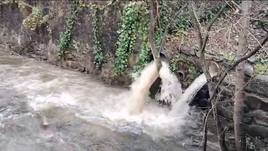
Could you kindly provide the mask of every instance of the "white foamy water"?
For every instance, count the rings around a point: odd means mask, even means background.
[[[177,102],[182,94],[182,91],[181,84],[177,78],[175,74],[174,74],[170,71],[168,63],[162,61],[162,67],[159,72],[159,75],[162,81],[161,88],[161,92],[156,97],[157,100],[162,100],[166,102],[171,102],[171,104],[175,104],[175,102]]]
[[[77,117],[93,122],[118,131],[126,131],[136,133],[145,133],[155,137],[177,135],[181,132],[179,128],[184,122],[184,116],[169,116],[169,110],[158,105],[148,98],[149,97],[144,96],[144,102],[143,113],[136,115],[129,115],[127,105],[131,95],[129,90],[111,87],[105,85],[88,75],[62,69],[29,59],[15,56],[1,56],[0,57],[0,86],[5,87],[11,87],[20,94],[27,96],[29,106],[33,108],[37,112],[57,106],[75,112]],[[150,80],[156,76],[154,75],[150,78],[150,77],[145,76],[140,79],[140,83],[146,84],[145,88],[136,83],[132,85],[132,89],[142,89],[142,93],[148,95],[148,86],[153,82]],[[154,68],[152,70],[149,66],[148,71],[150,74],[154,74]],[[150,64],[152,68],[154,65]]]
[[[156,80],[159,75],[157,69],[156,63],[155,62],[151,62],[151,63],[147,65],[141,73],[141,75],[132,83],[131,88],[131,92],[129,97],[128,100],[127,109],[128,107],[128,113],[133,115],[134,114],[138,114],[142,112],[144,107],[145,100],[148,100],[149,90],[154,81]]]
[[[170,115],[176,116],[179,115],[185,115],[187,112],[189,108],[189,104],[188,106],[189,101],[191,101],[197,93],[207,82],[207,80],[205,74],[202,74],[196,78],[191,84],[184,92],[180,97],[180,99],[174,104],[170,113]]]

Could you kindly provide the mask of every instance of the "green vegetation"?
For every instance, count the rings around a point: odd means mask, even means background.
[[[72,32],[74,28],[75,23],[78,17],[78,13],[80,9],[90,9],[93,11],[92,15],[93,21],[92,19],[93,33],[93,40],[94,44],[93,47],[94,59],[94,63],[98,69],[100,69],[105,59],[105,56],[101,48],[101,45],[99,33],[102,20],[101,21],[101,17],[98,13],[102,11],[108,6],[112,5],[115,1],[108,1],[106,5],[100,5],[93,3],[84,3],[83,1],[73,0],[72,0],[71,11],[71,13],[66,22],[65,32],[61,33],[60,38],[58,56],[59,54],[60,58],[64,58],[68,52],[72,44]]]
[[[223,5],[217,5],[215,6],[204,10],[204,11],[200,16],[199,20],[201,23],[204,22],[209,22],[217,13],[218,12],[219,12],[222,6]],[[224,10],[225,11],[229,10],[231,8],[229,7],[225,7]]]
[[[147,20],[148,11],[144,5],[144,3],[138,2],[134,2],[125,6],[122,17],[121,18],[121,26],[118,32],[119,34],[119,38],[117,44],[117,48],[115,56],[116,56],[115,61],[114,70],[115,68],[115,73],[120,74],[124,72],[127,69],[128,65],[128,60],[130,53],[134,52],[136,41],[141,34],[142,36],[143,43],[142,45],[144,50],[142,50],[143,54],[140,55],[145,57],[148,52],[147,34]],[[140,58],[141,62],[147,60],[145,59],[141,59]]]
[[[81,0],[79,0],[79,7],[83,9],[92,9],[92,10],[96,9],[103,10],[108,7],[114,5],[116,3],[118,2],[115,0],[110,0],[106,1],[106,4],[105,5],[92,2],[89,2],[87,3]]]
[[[262,55],[262,57],[260,56],[257,60],[255,66],[255,70],[256,74],[268,74],[268,58],[267,57],[263,57]]]
[[[78,3],[79,5],[78,1],[74,0],[72,2],[71,9],[71,13],[69,17],[67,19],[65,30],[66,31],[60,34],[59,50],[58,55],[61,57],[59,58],[64,58],[67,53],[68,53],[68,49],[70,48],[72,41],[72,32],[74,28],[75,22],[78,16]]]
[[[177,56],[172,59],[171,60],[169,66],[170,70],[175,73],[175,71],[176,73],[179,68],[179,64],[178,64],[181,59],[180,60],[179,56]]]
[[[259,63],[255,65],[255,72],[258,74],[268,74],[268,67],[267,63]]]
[[[177,55],[172,59],[171,60],[169,66],[171,71],[175,73],[177,73],[180,68],[181,70],[181,67],[187,67],[188,72],[191,77],[189,78],[192,80],[197,77],[197,76],[201,74],[201,73],[194,64],[185,57],[181,55]]]
[[[138,61],[133,70],[136,73],[140,72],[145,66],[147,64],[151,61],[151,52],[149,47],[148,38],[148,26],[149,20],[148,11],[144,3],[133,2],[126,6],[123,13],[121,27],[119,31],[119,39],[117,43],[117,47],[115,65],[115,72],[120,74],[126,70],[128,66],[128,58],[135,48],[136,41],[140,38],[141,40],[141,46]],[[158,26],[157,30],[155,34],[157,47],[160,48],[162,38],[163,38],[166,26],[168,26],[170,21],[174,19],[171,18],[174,17],[169,8],[171,4],[165,1],[161,1],[160,6],[161,4],[160,14],[161,18],[159,19]],[[180,25],[185,28],[189,25],[184,25],[184,21]],[[175,6],[179,5],[177,1]],[[173,5],[174,1],[172,4]]]
[[[134,72],[137,73],[135,72],[140,72],[145,66],[145,65],[151,61],[150,59],[151,55],[151,53],[148,43],[148,35],[144,35],[143,38],[143,42],[141,51],[139,55],[139,58],[137,63],[134,67]]]
[[[191,17],[189,13],[188,12],[188,7],[180,8],[183,7],[183,2],[181,1],[172,1],[160,0],[160,28],[163,28],[163,30],[169,25],[168,29],[168,33],[171,34],[176,33],[179,31],[185,31],[189,29],[192,26],[191,21]],[[180,15],[175,14],[179,11],[181,11]],[[172,24],[169,23],[172,22]],[[174,20],[175,18],[175,22]],[[180,10],[181,9],[183,10]]]
[[[44,23],[46,23],[48,19],[48,15],[43,16],[42,9],[37,7],[32,7],[32,13],[23,20],[23,23],[24,27],[29,28],[31,30],[35,30],[39,27]]]
[[[231,63],[236,59],[236,55],[232,52],[227,52],[229,53],[221,53],[221,56],[222,54],[224,59],[225,59],[230,63]]]
[[[49,15],[44,15],[42,11],[42,8],[38,7],[35,7],[27,3],[23,0],[4,0],[0,2],[0,5],[15,4],[19,7],[18,8],[22,9],[22,10],[27,8],[28,9],[32,11],[30,15],[28,15],[25,19],[24,18],[22,23],[24,27],[29,29],[31,30],[35,30],[43,24],[47,22],[49,17]]]
[[[102,23],[101,18],[101,16],[99,14],[101,10],[99,8],[95,8],[94,10],[93,8],[92,18],[92,22],[93,36],[93,40],[94,44],[93,47],[94,59],[94,63],[98,69],[100,69],[103,63],[105,58],[104,55],[104,54],[101,47],[99,31],[100,31],[101,21]]]

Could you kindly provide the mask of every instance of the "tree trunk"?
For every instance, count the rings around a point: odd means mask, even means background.
[[[211,64],[208,63],[205,56],[206,48],[207,43],[209,38],[209,30],[210,32],[212,26],[217,19],[223,12],[224,10],[227,6],[227,4],[223,5],[220,10],[213,18],[208,25],[206,29],[206,31],[204,35],[202,35],[202,30],[201,25],[199,21],[197,12],[196,11],[195,2],[191,0],[192,13],[197,29],[198,33],[199,43],[199,50],[200,56],[199,58],[202,69],[207,78],[207,82],[209,90],[209,96],[213,98],[213,92],[215,88],[215,87],[212,81],[212,77],[218,74],[218,65],[216,63]],[[211,101],[212,99],[210,99],[210,100],[212,104],[212,106],[215,106],[215,108],[211,109],[206,116],[207,119],[208,117],[210,112],[213,111],[214,117],[215,117],[217,133],[218,140],[220,147],[220,151],[227,151],[227,148],[225,144],[224,129],[222,125],[218,116],[218,111],[216,103],[215,104],[216,101]],[[207,139],[207,121],[205,121],[204,126],[203,143],[202,141],[203,147],[203,151],[206,151]],[[217,66],[217,71],[213,70],[215,71],[210,73],[209,69],[209,65],[211,65],[211,67],[213,67],[213,64],[215,64],[215,67]],[[212,69],[216,69],[216,68],[211,68]]]
[[[244,131],[242,126],[243,112],[245,96],[244,90],[243,90],[246,83],[245,80],[245,65],[246,61],[243,61],[237,66],[236,70],[235,81],[235,87],[234,108],[234,118],[233,116],[234,124],[235,140],[236,150],[239,151],[245,151],[245,138]],[[251,1],[242,1],[242,18],[241,20],[242,30],[240,33],[239,38],[238,57],[240,58],[244,55],[246,50],[247,50],[247,30],[249,26],[249,9],[251,5]]]
[[[161,62],[160,58],[160,54],[159,50],[157,50],[155,42],[155,37],[154,39],[155,33],[156,16],[157,7],[156,6],[156,1],[154,0],[149,0],[150,12],[150,17],[149,32],[148,39],[149,37],[149,42],[152,54],[153,54],[154,61],[156,62],[158,71],[159,71],[162,65]]]

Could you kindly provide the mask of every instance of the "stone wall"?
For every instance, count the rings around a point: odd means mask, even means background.
[[[249,83],[246,88],[247,93],[246,94],[246,118],[248,118],[248,124],[250,125],[245,126],[249,134],[253,136],[260,136],[264,138],[268,138],[268,75],[258,75],[254,77],[248,77]]]
[[[242,121],[242,125],[245,131],[247,142],[247,147],[255,151],[256,150],[268,149],[268,118],[268,75],[253,75],[252,68],[251,71],[247,70],[246,79],[248,83],[245,89],[246,93],[245,92],[245,97],[244,116]],[[225,86],[224,91],[225,98],[219,103],[218,109],[219,107],[219,113],[221,121],[225,128],[227,128],[226,135],[226,139],[230,148],[234,148],[234,142],[233,119],[233,98],[234,86],[231,81],[227,91]],[[211,128],[216,125],[210,125]],[[214,130],[213,133],[217,133]]]
[[[101,79],[110,84],[124,84],[129,83],[130,80],[126,77],[117,77],[112,74],[113,62],[117,38],[118,34],[117,33],[122,6],[121,4],[109,6],[103,11],[102,18],[102,24],[99,32],[101,39],[100,38],[101,48],[107,58],[101,69],[96,69],[94,62],[93,46],[94,44],[92,34],[93,36],[92,21],[92,8],[85,8],[79,11],[78,16],[75,22],[73,33],[73,45],[70,52],[64,61],[58,57],[60,33],[65,31],[66,22],[67,18],[70,14],[71,2],[63,0],[55,1],[42,1],[38,2],[33,0],[27,0],[26,3],[32,6],[42,8],[43,15],[48,15],[49,17],[48,21],[43,25],[34,30],[30,30],[22,25],[23,19],[30,15],[32,10],[28,8],[20,8],[17,3],[0,3],[0,43],[7,45],[7,49],[11,49],[19,54],[43,60],[46,60],[50,63],[61,66],[65,68],[72,68],[84,72],[94,74],[98,74]]]

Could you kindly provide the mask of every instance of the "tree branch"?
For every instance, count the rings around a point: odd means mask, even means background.
[[[228,5],[226,2],[221,8],[219,11],[213,18],[208,25],[206,31],[203,41],[201,49],[201,53],[204,53],[205,49],[209,36],[209,31],[210,31],[212,26],[217,19],[223,12],[224,10]]]
[[[210,79],[211,81],[211,76],[208,71],[208,65],[205,58],[205,51],[206,45],[208,41],[209,37],[209,33],[211,29],[212,26],[217,19],[223,12],[224,10],[228,5],[227,3],[224,4],[219,11],[212,19],[209,23],[206,29],[205,35],[203,38],[202,33],[202,28],[200,23],[196,12],[196,8],[194,3],[192,0],[191,3],[192,11],[195,23],[197,27],[199,42],[199,48],[200,60],[202,64],[203,68],[203,71],[209,83]],[[211,87],[210,89],[212,89]]]
[[[165,29],[162,38],[161,36],[160,49],[160,53],[162,51],[164,46],[165,46],[167,33],[168,33],[168,28],[175,23],[176,20],[175,19],[171,21],[170,21],[168,25],[167,25]],[[182,11],[187,5],[186,4],[182,6],[179,11],[178,11],[174,14],[175,15],[170,18],[177,18],[182,12]]]
[[[207,143],[207,131],[208,119],[210,112],[211,114],[212,109],[211,109],[208,111],[207,112],[205,115],[204,120],[203,126],[204,124],[203,133],[203,142],[202,140],[203,151],[206,151]]]
[[[209,101],[211,102],[214,98],[216,96],[216,92],[223,81],[229,72],[234,69],[237,65],[243,61],[247,60],[249,58],[255,54],[262,48],[263,48],[263,47],[268,40],[268,32],[266,36],[261,43],[261,45],[259,45],[256,47],[254,49],[244,56],[243,56],[239,59],[237,60],[228,68],[221,74],[220,74],[221,76],[215,87],[211,97],[210,97]]]
[[[268,32],[266,36],[261,43],[262,44],[258,46],[249,53],[246,55],[242,57],[236,61],[227,69],[221,74],[220,74],[221,76],[219,80],[214,88],[214,90],[211,97],[210,96],[209,102],[213,102],[212,101],[216,96],[217,93],[216,93],[219,87],[229,72],[235,68],[239,63],[246,60],[255,54],[265,45],[268,40]],[[204,125],[204,134],[203,138],[204,140],[202,144],[203,144],[203,151],[205,151],[206,147],[206,138],[204,137],[207,137],[206,130],[208,117],[212,110],[213,110],[213,106],[208,112],[206,115]],[[214,104],[215,108],[218,103],[218,101],[217,100]]]
[[[191,1],[192,11],[197,28],[199,41],[199,51],[200,55],[199,58],[202,64],[202,69],[205,75],[208,82],[209,94],[212,95],[212,91],[214,90],[213,83],[211,83],[211,76],[209,72],[208,65],[205,56],[205,48],[209,38],[209,31],[210,31],[212,26],[216,20],[220,15],[226,7],[227,6],[226,2],[225,4],[220,10],[213,18],[208,25],[206,29],[205,35],[203,40],[202,33],[202,28],[200,23],[196,12],[196,8],[193,1]],[[222,127],[220,124],[219,118],[217,116],[217,109],[209,111],[207,115],[212,111],[213,111],[214,115],[215,115],[218,138],[219,138],[219,143],[221,151],[225,151],[226,150],[226,146],[222,140],[222,135],[221,133],[223,128]],[[204,141],[202,142],[203,146],[203,151],[206,151],[207,139],[207,116],[204,125],[204,130],[203,139]]]
[[[229,5],[227,3],[223,5],[219,12],[217,13],[208,25],[206,29],[206,32],[204,38],[204,40],[202,36],[201,25],[198,19],[195,6],[193,1],[191,1],[192,11],[195,23],[197,27],[199,42],[199,50],[200,54],[199,58],[202,62],[203,67],[203,71],[206,75],[209,83],[210,78],[211,80],[209,73],[208,75],[208,71],[205,58],[205,50],[207,42],[209,38],[209,31],[210,31],[213,24],[219,16],[223,13],[224,9]],[[237,65],[243,61],[244,61],[258,52],[268,40],[268,33],[266,37],[262,42],[261,45],[259,45],[249,53],[243,56],[232,64],[232,65],[223,72],[219,75],[221,75],[219,80],[216,85],[213,89],[209,88],[210,90],[210,95],[209,102],[212,102],[216,95],[219,87],[229,72],[234,69]],[[207,123],[208,117],[211,112],[211,111],[215,111],[211,108],[206,115],[204,124],[204,128],[203,143],[202,141],[203,147],[203,151],[207,150],[206,149],[207,131]],[[216,118],[217,123],[216,121],[218,135],[221,148],[221,150],[225,150],[226,148],[224,144],[224,138],[221,137],[222,131],[221,133],[222,128],[220,125],[220,122],[217,116]],[[218,103],[217,99],[213,106]],[[217,109],[214,110],[216,110],[214,114],[217,114]]]
[[[189,1],[191,2],[192,14],[192,15],[194,19],[194,21],[196,25],[198,33],[199,43],[199,48],[201,48],[203,44],[202,29],[201,24],[200,24],[198,16],[196,12],[195,2],[193,1]]]

